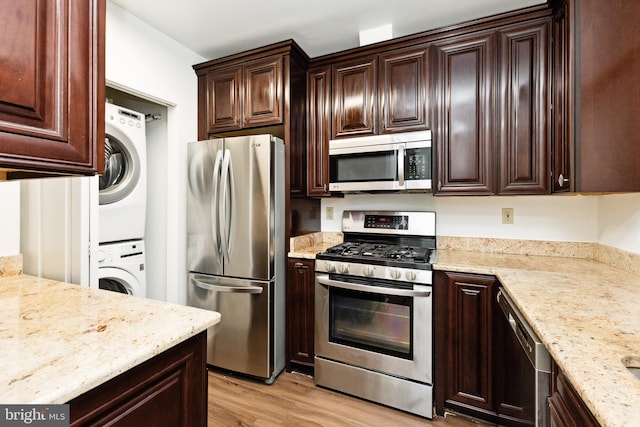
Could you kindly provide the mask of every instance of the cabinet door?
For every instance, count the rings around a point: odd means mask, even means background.
[[[283,122],[283,99],[282,56],[279,55],[249,62],[244,67],[244,114],[243,127],[252,127],[279,124]]]
[[[332,134],[333,138],[348,136],[356,136],[373,135],[378,133],[376,116],[377,112],[376,104],[377,100],[377,62],[375,57],[358,61],[339,64],[332,66],[333,123]]]
[[[495,132],[494,84],[495,80],[495,33],[491,32],[457,38],[448,42],[435,45],[435,97],[434,138],[435,144],[434,165],[436,183],[433,194],[448,195],[478,194],[489,195],[494,193],[494,176],[493,144]]]
[[[573,104],[569,102],[571,96],[573,73],[572,75],[570,65],[569,33],[568,6],[565,2],[555,13],[553,17],[553,48],[552,71],[552,99],[553,105],[552,122],[552,178],[552,193],[573,191],[575,183],[573,171],[573,127],[570,119],[573,115],[570,109]]]
[[[208,402],[207,387],[206,352],[207,331],[205,331],[177,345],[83,394],[70,401],[70,427],[116,425],[120,426],[199,427],[207,424],[207,406]]]
[[[329,180],[329,142],[331,131],[331,115],[330,111],[331,81],[330,67],[308,70],[308,80],[307,111],[308,115],[307,156],[307,196],[331,196],[328,190]]]
[[[549,21],[545,20],[536,22],[521,24],[499,32],[499,86],[500,94],[498,98],[500,107],[499,116],[501,120],[499,142],[500,146],[499,179],[498,194],[549,194],[548,140],[549,110],[550,97],[548,84],[550,40],[549,35]]]
[[[314,260],[298,259],[288,259],[287,301],[287,344],[288,354],[287,363],[290,368],[300,369],[309,372],[313,371],[314,357],[314,288],[315,284],[314,269],[315,264]]]
[[[41,2],[18,0],[2,1],[3,20],[0,30],[0,130],[0,169],[17,169],[80,174],[93,174],[104,169],[104,46],[106,1],[102,0],[54,0]]]
[[[434,291],[436,319],[435,329],[436,333],[435,371],[436,375],[436,407],[439,414],[448,408],[484,419],[495,420],[495,403],[493,390],[494,342],[494,311],[496,307],[495,298],[497,293],[498,283],[495,277],[437,271]]]
[[[241,129],[242,125],[241,113],[242,109],[241,87],[242,77],[242,66],[238,66],[219,70],[213,70],[207,73],[206,78],[206,122],[208,125],[207,132],[208,134],[225,131]]]
[[[428,129],[427,119],[428,47],[424,46],[417,49],[413,48],[409,50],[397,51],[379,56],[380,76],[379,90],[380,98],[380,110],[382,133],[386,133],[421,130]]]
[[[561,370],[554,362],[552,365],[552,376],[551,395],[548,400],[550,419],[550,425],[560,427],[599,427],[599,424]]]

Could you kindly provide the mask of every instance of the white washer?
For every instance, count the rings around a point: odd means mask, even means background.
[[[106,102],[105,109],[105,173],[99,177],[99,242],[104,243],[144,238],[145,228],[147,188],[147,164],[145,118],[144,114],[112,104]]]
[[[98,253],[98,266],[99,288],[128,294],[141,297],[146,297],[146,279],[144,245],[142,240],[119,243],[107,244],[99,244]]]

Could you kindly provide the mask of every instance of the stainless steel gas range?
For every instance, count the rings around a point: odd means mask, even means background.
[[[430,418],[433,414],[432,283],[431,263],[436,252],[435,212],[344,211],[342,222],[344,242],[317,255],[315,282],[315,378],[316,384]]]

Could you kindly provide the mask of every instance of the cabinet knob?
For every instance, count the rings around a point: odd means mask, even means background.
[[[569,182],[569,178],[565,178],[562,173],[559,176],[557,181],[559,186],[562,187],[564,186],[564,184]]]

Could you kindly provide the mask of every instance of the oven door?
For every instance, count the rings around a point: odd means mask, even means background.
[[[425,383],[432,384],[432,286],[415,285],[411,288],[389,287],[389,282],[381,283],[371,280],[366,284],[356,282],[342,276],[337,280],[325,274],[317,274],[315,289],[315,348],[316,356],[347,364]]]

